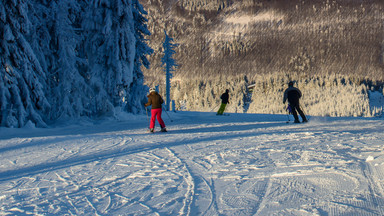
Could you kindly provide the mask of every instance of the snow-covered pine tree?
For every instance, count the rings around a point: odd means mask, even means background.
[[[133,23],[132,6],[130,1],[116,0],[118,1],[98,0],[89,0],[85,3],[89,6],[85,9],[86,13],[83,23],[85,47],[86,57],[88,61],[89,69],[90,83],[95,93],[93,100],[95,104],[94,114],[99,115],[103,115],[108,113],[113,114],[115,106],[120,106],[126,96],[124,92],[124,88],[130,85],[133,80],[133,72],[135,52],[135,37],[133,33]]]
[[[179,45],[175,43],[173,43],[173,38],[169,37],[166,31],[164,31],[165,35],[165,39],[163,44],[164,54],[164,55],[161,60],[162,62],[162,66],[165,66],[164,70],[166,73],[166,107],[167,111],[169,111],[170,105],[170,88],[171,84],[170,83],[170,79],[172,78],[172,74],[171,72],[176,70],[174,68],[178,66],[175,60],[172,55],[176,53],[174,49]]]
[[[38,127],[46,127],[46,114],[50,107],[43,89],[46,85],[46,76],[27,38],[31,33],[32,24],[29,19],[28,8],[31,6],[29,1],[21,0],[16,0],[12,1],[0,1],[0,26],[2,39],[0,45],[0,106],[1,110],[0,117],[0,126],[15,127],[22,127],[29,121],[34,122]]]
[[[144,80],[144,76],[140,66],[145,66],[148,70],[150,63],[147,58],[147,55],[151,55],[154,51],[148,45],[145,36],[150,36],[151,34],[148,29],[147,24],[148,20],[143,16],[148,14],[138,0],[132,0],[132,11],[134,22],[134,33],[136,41],[136,50],[134,60],[133,74],[132,75],[133,79],[128,89],[128,93],[126,98],[127,104],[126,109],[128,112],[137,113],[142,111],[143,99],[145,102],[145,96],[148,90],[143,86]]]
[[[77,1],[69,0],[61,0],[59,1],[50,1],[50,7],[53,12],[53,20],[51,28],[53,31],[52,39],[50,43],[51,51],[55,58],[50,63],[49,80],[48,78],[49,85],[50,103],[55,111],[50,113],[50,119],[63,119],[77,118],[83,115],[89,115],[91,111],[91,100],[93,93],[85,79],[80,73],[77,65],[79,65],[76,49],[79,47],[80,40],[80,36],[75,33],[74,27],[76,27],[77,22],[76,18],[81,12],[80,6]]]

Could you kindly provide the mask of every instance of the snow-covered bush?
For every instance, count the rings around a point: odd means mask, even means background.
[[[176,77],[177,82],[173,82],[171,92],[172,98],[175,102],[177,109],[196,111],[217,111],[218,107],[221,103],[220,95],[221,96],[227,88],[230,92],[229,104],[227,106],[227,111],[231,112],[244,113],[244,95],[246,95],[246,88],[247,84],[245,78],[239,76],[237,77],[220,77],[217,79],[204,79],[198,78],[181,80]],[[165,86],[160,84],[160,93],[165,94]]]
[[[317,116],[372,116],[372,112],[369,103],[368,88],[363,84],[355,84],[350,79],[339,76],[332,75],[327,77],[324,76],[300,79],[296,80],[295,86],[299,88],[304,96],[301,99],[301,105],[306,114]],[[264,81],[257,82],[252,98],[252,102],[250,105],[248,112],[259,113],[286,113],[286,105],[282,105],[282,100],[284,91],[287,87],[289,80],[288,78],[282,78],[277,80],[276,76],[271,76],[275,78],[263,79]]]
[[[287,75],[272,74],[270,75],[256,75],[250,78],[241,76],[232,77],[222,76],[215,78],[206,79],[200,78],[180,80],[173,82],[171,94],[174,101],[175,99],[177,109],[195,111],[216,112],[221,102],[220,97],[226,88],[230,90],[230,104],[227,105],[227,112],[243,113],[241,112],[254,113],[279,114],[286,114],[286,110],[287,104],[283,104],[283,94],[290,80],[294,80],[296,85],[302,92],[301,105],[306,114],[316,116],[331,116],[335,117],[344,116],[360,116],[369,117],[382,115],[382,105],[375,108],[370,104],[369,91],[369,87],[360,80],[352,77],[345,77],[337,75],[321,76],[294,78]],[[160,84],[160,92],[165,92],[165,86]],[[249,84],[254,84],[252,89],[246,89]],[[245,103],[250,101],[249,108]]]

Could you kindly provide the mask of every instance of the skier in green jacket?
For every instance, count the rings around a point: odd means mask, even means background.
[[[225,93],[222,94],[220,98],[222,99],[222,102],[220,107],[216,115],[223,115],[225,109],[227,104],[229,103],[229,91],[230,90],[226,89]]]

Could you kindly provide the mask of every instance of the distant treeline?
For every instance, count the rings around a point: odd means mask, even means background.
[[[278,74],[272,74],[270,75],[256,75],[252,77],[242,76],[231,76],[224,79],[220,76],[214,79],[209,79],[193,78],[175,81],[172,86],[171,97],[175,101],[176,109],[194,111],[216,112],[221,102],[220,97],[226,88],[230,90],[230,103],[227,107],[227,112],[242,113],[257,113],[286,114],[287,104],[283,104],[283,94],[289,81],[293,80],[295,84],[302,92],[301,105],[306,113],[313,116],[330,116],[335,117],[346,116],[365,117],[382,116],[383,112],[384,104],[375,107],[370,104],[370,90],[375,90],[383,94],[383,86],[376,89],[367,82],[363,82],[360,78],[337,75],[317,76],[310,78],[303,78]],[[161,84],[159,89],[161,94],[165,95],[165,85]],[[252,85],[252,89],[248,87]]]

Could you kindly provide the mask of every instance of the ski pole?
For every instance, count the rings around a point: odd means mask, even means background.
[[[289,123],[290,121],[289,115],[291,111],[290,112],[291,109],[289,105],[288,105],[287,109],[286,107],[288,121],[285,123]]]
[[[167,115],[171,122],[173,122],[173,121],[166,110],[165,110],[164,106],[163,109]]]
[[[147,118],[148,124],[150,124],[150,120],[149,119],[147,107],[145,107]]]
[[[216,106],[212,109],[209,111],[212,112],[213,110],[217,110],[215,109],[219,106],[218,105]]]
[[[300,103],[300,107],[304,114],[308,121],[309,119],[310,118],[306,115],[308,114],[306,113]]]

